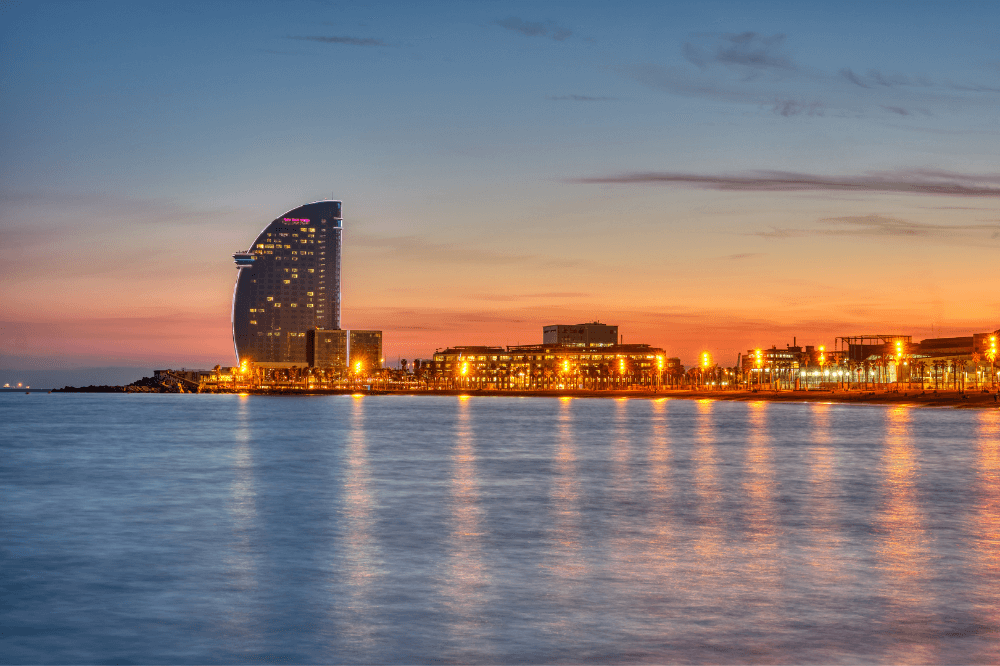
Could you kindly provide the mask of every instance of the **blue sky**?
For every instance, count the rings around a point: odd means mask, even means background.
[[[752,346],[782,344],[795,333],[821,344],[836,335],[892,326],[914,335],[997,327],[1000,297],[981,283],[1000,246],[997,156],[1000,152],[1000,3],[692,3],[215,3],[9,2],[2,5],[0,248],[4,312],[0,367],[58,364],[227,363],[232,251],[244,248],[271,218],[301,203],[331,196],[345,200],[345,318],[348,326],[385,328],[387,356],[419,357],[447,344],[530,342],[543,324],[599,318],[685,359],[707,347],[727,356]],[[52,329],[64,351],[52,356]]]

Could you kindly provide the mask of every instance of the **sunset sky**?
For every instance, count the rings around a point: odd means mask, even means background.
[[[386,361],[429,357],[439,346],[541,342],[542,325],[596,320],[619,325],[626,342],[650,342],[689,364],[705,349],[727,366],[749,348],[792,342],[833,345],[836,335],[901,332],[919,338],[993,330],[1000,326],[1000,2],[683,2],[613,3],[0,2],[0,137],[0,368],[210,366],[234,362],[229,308],[236,272],[230,254],[246,249],[267,222],[302,203],[330,197],[344,200],[344,326],[384,329]]]

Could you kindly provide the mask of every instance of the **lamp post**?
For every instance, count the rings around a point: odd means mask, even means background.
[[[761,349],[756,349],[754,353],[754,360],[757,373],[758,382],[758,388],[761,383],[761,375],[763,364],[763,353]]]
[[[994,366],[997,357],[998,347],[997,335],[991,335],[989,339],[989,345],[986,350],[986,357],[990,363],[991,386],[995,387],[996,385],[997,372],[995,371]]]

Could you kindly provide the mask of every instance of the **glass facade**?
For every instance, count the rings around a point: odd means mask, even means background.
[[[248,250],[233,255],[239,271],[233,295],[232,317],[234,346],[238,360],[262,364],[289,364],[310,365],[307,333],[313,329],[339,329],[341,309],[341,270],[342,222],[340,201],[319,201],[296,208],[274,220],[262,231]]]
[[[375,330],[350,330],[348,340],[348,359],[350,371],[356,374],[362,374],[369,373],[382,368],[382,332]]]

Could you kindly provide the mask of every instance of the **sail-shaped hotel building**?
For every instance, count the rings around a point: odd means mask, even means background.
[[[339,366],[343,370],[351,364],[350,343],[355,338],[356,358],[363,352],[365,369],[372,369],[376,362],[381,365],[381,331],[341,331],[341,256],[343,225],[342,201],[324,200],[300,206],[276,218],[261,231],[249,249],[232,255],[239,269],[232,302],[233,341],[238,362],[249,361],[260,367],[281,367],[317,365],[316,343],[328,340],[337,347],[335,340],[343,339],[343,353],[327,349],[320,355],[323,365]],[[371,344],[376,337],[378,343],[377,355]]]

